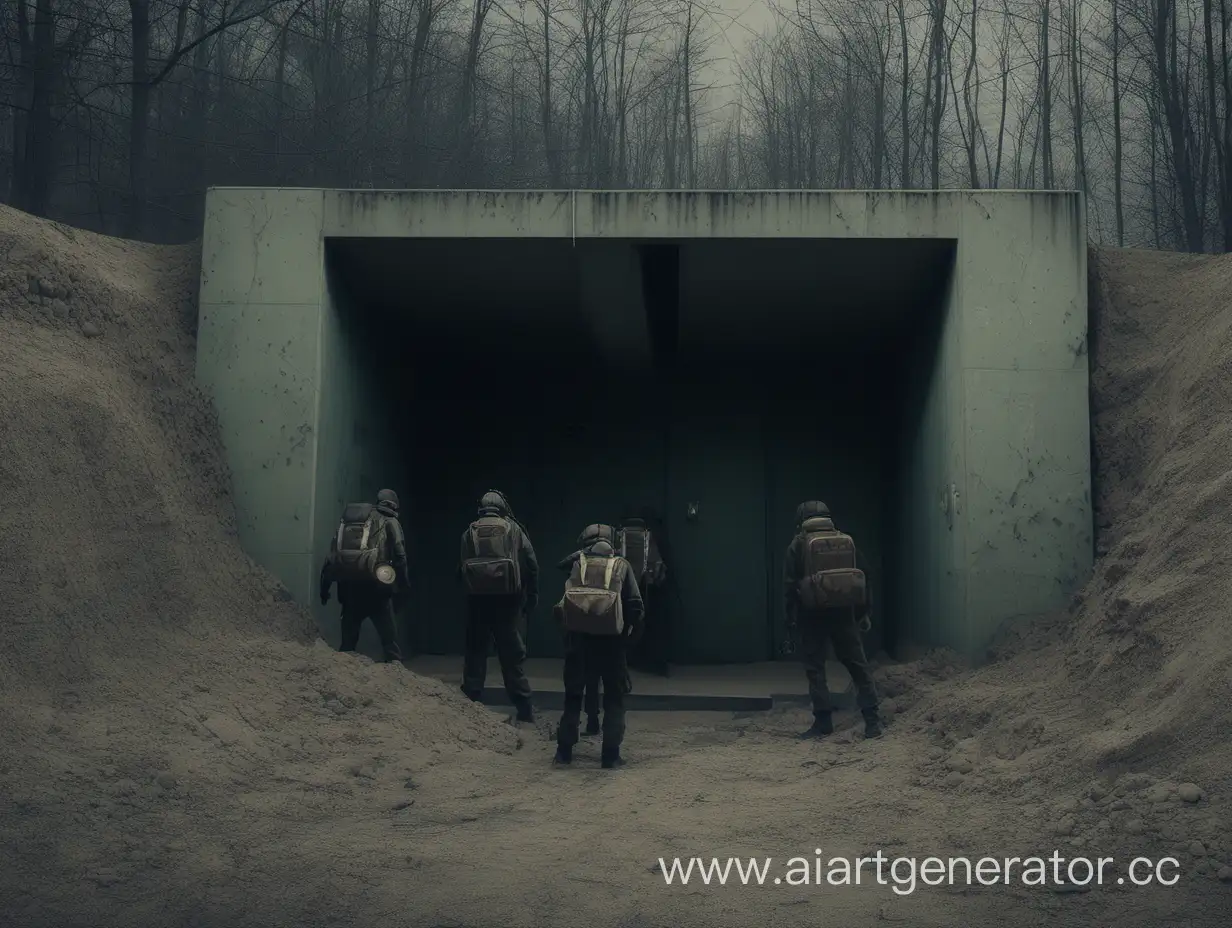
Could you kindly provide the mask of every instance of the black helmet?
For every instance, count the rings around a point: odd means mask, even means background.
[[[376,499],[378,504],[386,504],[386,506],[395,510],[399,509],[399,499],[397,493],[391,489],[383,489],[378,492]]]
[[[493,512],[502,516],[508,516],[511,512],[509,505],[503,494],[498,491],[490,490],[483,494],[479,502],[479,510],[481,513],[486,512]]]
[[[796,513],[796,521],[798,526],[810,518],[821,516],[830,517],[830,511],[826,503],[816,500],[812,500],[801,503],[798,507]]]
[[[578,537],[577,542],[578,546],[584,548],[602,540],[610,542],[614,540],[615,534],[613,527],[607,524],[595,523],[586,527]]]

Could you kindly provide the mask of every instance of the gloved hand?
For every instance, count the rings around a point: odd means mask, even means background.
[[[525,605],[525,612],[528,613],[533,612],[538,603],[538,594],[527,597]]]
[[[629,626],[626,630],[626,637],[629,645],[636,646],[642,637],[644,630],[644,624]]]
[[[867,612],[858,620],[858,627],[861,632],[866,633],[870,631],[871,627],[871,618]]]
[[[320,602],[322,606],[327,605],[330,599],[330,594],[327,592],[321,594],[320,598]]]

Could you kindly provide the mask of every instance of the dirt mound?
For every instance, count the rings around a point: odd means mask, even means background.
[[[1137,722],[1105,744],[1105,761],[1140,764],[1225,746],[1232,717],[1232,624],[1227,616],[1232,583],[1229,567],[1232,542],[1232,393],[1232,256],[1204,257],[1131,250],[1094,250],[1091,259],[1093,325],[1092,396],[1100,559],[1094,579],[1076,600],[1066,672],[1082,685],[1099,691]],[[1224,753],[1222,771],[1232,775],[1231,754]]]
[[[1004,629],[993,651],[996,663],[929,692],[915,724],[931,728],[943,754],[999,763],[1008,780],[1074,786],[1086,775],[1117,776],[1148,771],[1168,781],[1192,779],[1225,795],[1232,786],[1232,624],[1227,620],[1232,581],[1228,566],[1232,534],[1232,424],[1232,256],[1193,256],[1137,250],[1093,249],[1090,256],[1093,431],[1098,557],[1092,578],[1066,612]]]
[[[336,655],[316,640],[314,623],[279,583],[242,553],[237,538],[218,432],[210,405],[193,384],[197,249],[142,246],[73,230],[0,207],[0,498],[0,599],[6,643],[0,655],[0,769],[8,784],[0,800],[4,839],[25,841],[23,861],[37,862],[39,847],[60,854],[40,813],[64,805],[79,822],[125,815],[187,793],[240,792],[256,778],[291,777],[303,792],[338,790],[378,769],[390,769],[402,780],[442,755],[462,750],[514,750],[517,731],[438,682],[350,655]]]

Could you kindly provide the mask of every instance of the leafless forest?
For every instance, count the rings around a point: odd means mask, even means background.
[[[732,58],[721,41],[733,18],[713,0],[0,0],[0,192],[13,206],[115,234],[158,241],[191,239],[199,230],[202,190],[210,184],[377,187],[638,188],[1081,188],[1089,194],[1091,235],[1100,242],[1195,251],[1232,250],[1232,81],[1228,0],[798,0],[784,0],[759,19],[769,25]]]

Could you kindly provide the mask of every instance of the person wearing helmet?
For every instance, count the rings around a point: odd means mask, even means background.
[[[585,679],[584,698],[584,707],[587,718],[585,734],[589,736],[598,735],[601,731],[600,701],[601,679],[597,666],[588,666]],[[610,524],[595,523],[587,526],[577,540],[578,549],[557,562],[557,568],[567,574],[572,572],[573,566],[585,550],[601,539],[614,544],[616,534],[615,529]]]
[[[331,589],[336,583],[341,611],[339,652],[355,652],[364,620],[370,620],[378,633],[385,662],[398,662],[402,660],[395,619],[395,608],[410,590],[404,532],[399,520],[399,498],[392,489],[382,489],[377,495],[377,504],[352,504],[346,507],[340,532],[331,542],[330,553],[322,567],[319,593],[322,606],[329,602]],[[348,523],[363,531],[357,549],[366,547],[384,571],[392,568],[393,584],[379,581],[365,571],[346,570],[345,546],[352,540],[346,531]],[[344,551],[338,550],[339,539],[343,539]]]
[[[662,550],[665,538],[662,522],[652,506],[643,506],[638,509],[627,506],[614,542],[615,549],[632,564],[642,595],[646,614],[650,620],[646,625],[646,633],[630,655],[630,664],[633,668],[665,677],[669,675],[670,635],[666,597],[668,574]]]
[[[556,764],[571,764],[578,735],[587,679],[597,673],[603,685],[603,735],[600,765],[607,770],[624,765],[620,750],[625,733],[624,697],[632,691],[626,656],[627,646],[641,635],[643,607],[636,580],[628,561],[618,555],[604,533],[583,531],[580,541],[594,539],[575,554],[562,598],[553,611],[564,632],[565,656],[563,672],[565,703],[557,732]]]
[[[825,671],[827,638],[833,643],[836,656],[849,672],[857,690],[857,702],[865,721],[865,736],[872,739],[883,734],[878,712],[878,696],[860,634],[868,629],[872,602],[868,593],[862,559],[851,537],[835,529],[828,506],[822,501],[806,501],[796,509],[796,534],[787,548],[784,565],[784,594],[788,626],[799,632],[804,667],[809,686],[814,722],[800,737],[822,737],[833,732],[832,709]]]
[[[507,694],[516,709],[518,721],[533,722],[532,691],[524,671],[526,648],[518,628],[522,613],[532,612],[538,601],[539,565],[529,534],[516,519],[506,498],[500,492],[489,490],[479,500],[478,515],[462,535],[459,575],[466,588],[467,614],[462,690],[472,700],[481,701],[486,677],[489,643],[494,640]]]

